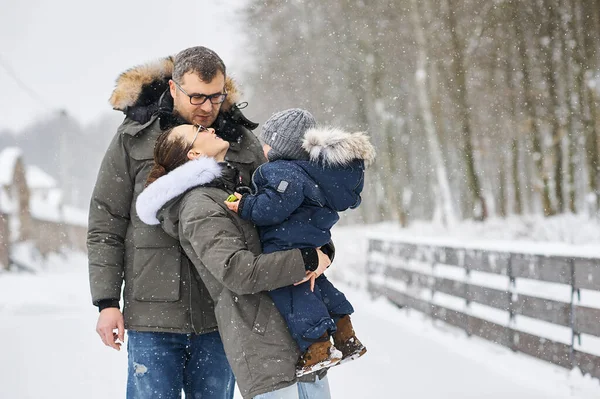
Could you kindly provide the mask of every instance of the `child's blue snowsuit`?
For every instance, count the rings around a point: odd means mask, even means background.
[[[330,242],[331,235],[330,230],[339,219],[338,212],[357,207],[361,201],[360,195],[364,184],[364,161],[356,159],[345,166],[325,166],[319,162],[292,160],[279,160],[264,164],[256,170],[253,177],[254,193],[243,196],[238,209],[239,216],[246,220],[251,220],[258,228],[261,238],[264,253],[299,248],[314,248],[322,246]],[[303,353],[326,332],[335,333],[337,319],[354,312],[353,307],[341,292],[336,289],[323,274],[316,281],[314,293],[310,291],[310,284],[306,283],[296,286],[290,286],[271,291],[270,296],[287,323],[291,334]]]

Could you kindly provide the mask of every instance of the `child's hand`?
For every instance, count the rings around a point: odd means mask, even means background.
[[[230,210],[237,213],[238,212],[239,202],[240,198],[241,199],[242,195],[236,192],[235,193],[229,196],[225,202],[224,200],[224,202],[228,208]]]
[[[225,203],[229,210],[230,210],[236,213],[238,212],[239,201],[233,202],[229,202],[225,201]]]

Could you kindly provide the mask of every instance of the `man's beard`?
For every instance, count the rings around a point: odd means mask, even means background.
[[[179,126],[185,124],[191,124],[186,119],[173,108],[173,110],[169,111],[165,109],[160,113],[160,124],[161,130],[165,130]]]
[[[217,116],[212,114],[212,112],[207,115],[201,115],[203,114],[197,115],[191,114],[190,118],[185,117],[182,113],[178,111],[175,105],[173,109],[173,113],[177,118],[178,120],[182,120],[189,124],[199,124],[205,127],[214,127],[215,119],[216,121]],[[198,122],[193,120],[197,118],[201,119]]]
[[[161,130],[165,130],[176,127],[182,125],[189,125],[190,123],[180,114],[174,110],[171,112],[161,112],[160,117],[160,126]]]
[[[174,105],[172,113],[175,118],[180,121],[182,121],[181,125],[182,124],[193,124],[193,122],[184,117],[177,109],[175,105]]]

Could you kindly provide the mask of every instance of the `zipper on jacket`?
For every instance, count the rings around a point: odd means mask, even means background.
[[[191,261],[187,257],[183,251],[183,249],[180,244],[179,250],[180,248],[180,256],[182,256],[182,261],[185,260],[188,267],[188,280],[189,302],[189,309],[191,328],[194,334],[199,334],[195,327],[194,319],[193,314],[193,307],[192,292],[193,288],[191,283],[192,279]]]
[[[257,174],[260,170],[263,165],[267,163],[262,163],[264,164],[259,165],[252,174],[251,177],[251,183],[253,191],[254,191],[253,194],[257,194],[258,190],[257,184],[255,182],[255,178]]]

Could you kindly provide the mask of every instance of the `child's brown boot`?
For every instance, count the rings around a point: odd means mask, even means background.
[[[311,345],[301,357],[297,363],[296,372],[297,377],[317,371],[337,364],[342,358],[342,353],[333,346],[327,332],[320,338],[323,341],[316,342]]]
[[[345,362],[359,358],[366,353],[367,349],[356,336],[349,315],[346,315],[336,322],[337,330],[333,335],[333,338],[335,347],[341,351],[343,356],[339,364],[345,363]]]

